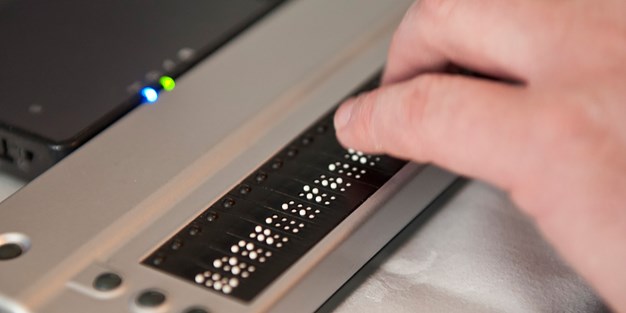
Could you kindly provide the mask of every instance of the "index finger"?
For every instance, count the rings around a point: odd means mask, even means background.
[[[550,30],[540,28],[538,21],[549,17],[541,15],[553,14],[554,10],[548,10],[544,8],[555,1],[517,0],[422,0],[416,2],[408,11],[395,34],[389,51],[387,67],[383,77],[383,84],[402,81],[426,72],[441,72],[448,64],[453,64],[495,77],[519,81],[525,81],[534,67],[529,61],[538,62],[537,53],[538,42],[543,41],[541,34]]]

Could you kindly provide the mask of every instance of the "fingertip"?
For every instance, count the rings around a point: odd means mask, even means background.
[[[352,98],[350,98],[340,105],[340,106],[336,112],[334,118],[334,124],[335,128],[338,132],[342,130],[347,127],[349,123],[351,118],[355,100]]]

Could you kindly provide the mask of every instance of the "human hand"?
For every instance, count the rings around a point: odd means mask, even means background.
[[[347,101],[340,108],[335,117],[336,132],[343,145],[370,153],[385,153],[420,162],[431,162],[464,175],[488,181],[508,191],[514,202],[534,219],[544,234],[570,263],[593,285],[615,310],[626,313],[626,1],[616,0],[581,1],[495,0],[421,0],[410,9],[394,36],[381,88]],[[444,73],[451,64],[501,79],[497,81]]]

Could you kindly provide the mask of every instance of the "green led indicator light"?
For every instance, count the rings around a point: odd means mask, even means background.
[[[170,91],[174,89],[176,85],[175,80],[168,76],[162,76],[159,80],[160,85],[162,86],[165,91]]]

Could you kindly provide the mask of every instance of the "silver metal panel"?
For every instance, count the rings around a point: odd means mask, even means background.
[[[312,310],[427,204],[453,179],[453,175],[431,168],[422,169],[411,184],[420,186],[409,201],[406,196],[381,208],[381,203],[418,169],[414,166],[403,171],[251,303],[238,302],[207,291],[140,265],[140,260],[244,176],[255,168],[382,66],[391,34],[411,0],[380,1],[376,0],[298,0],[284,7],[180,79],[176,90],[163,96],[155,105],[139,108],[0,205],[0,232],[19,232],[29,237],[33,247],[17,260],[0,263],[0,307],[18,312],[69,312],[73,311],[122,312],[132,307],[133,297],[143,288],[160,288],[170,299],[160,310],[177,312],[192,304],[210,305],[212,312],[278,311],[287,312]],[[98,269],[109,269],[122,274],[125,280],[122,292],[109,296],[93,294],[89,282]],[[364,239],[372,246],[355,246]],[[324,282],[324,286],[314,287],[317,282]]]

